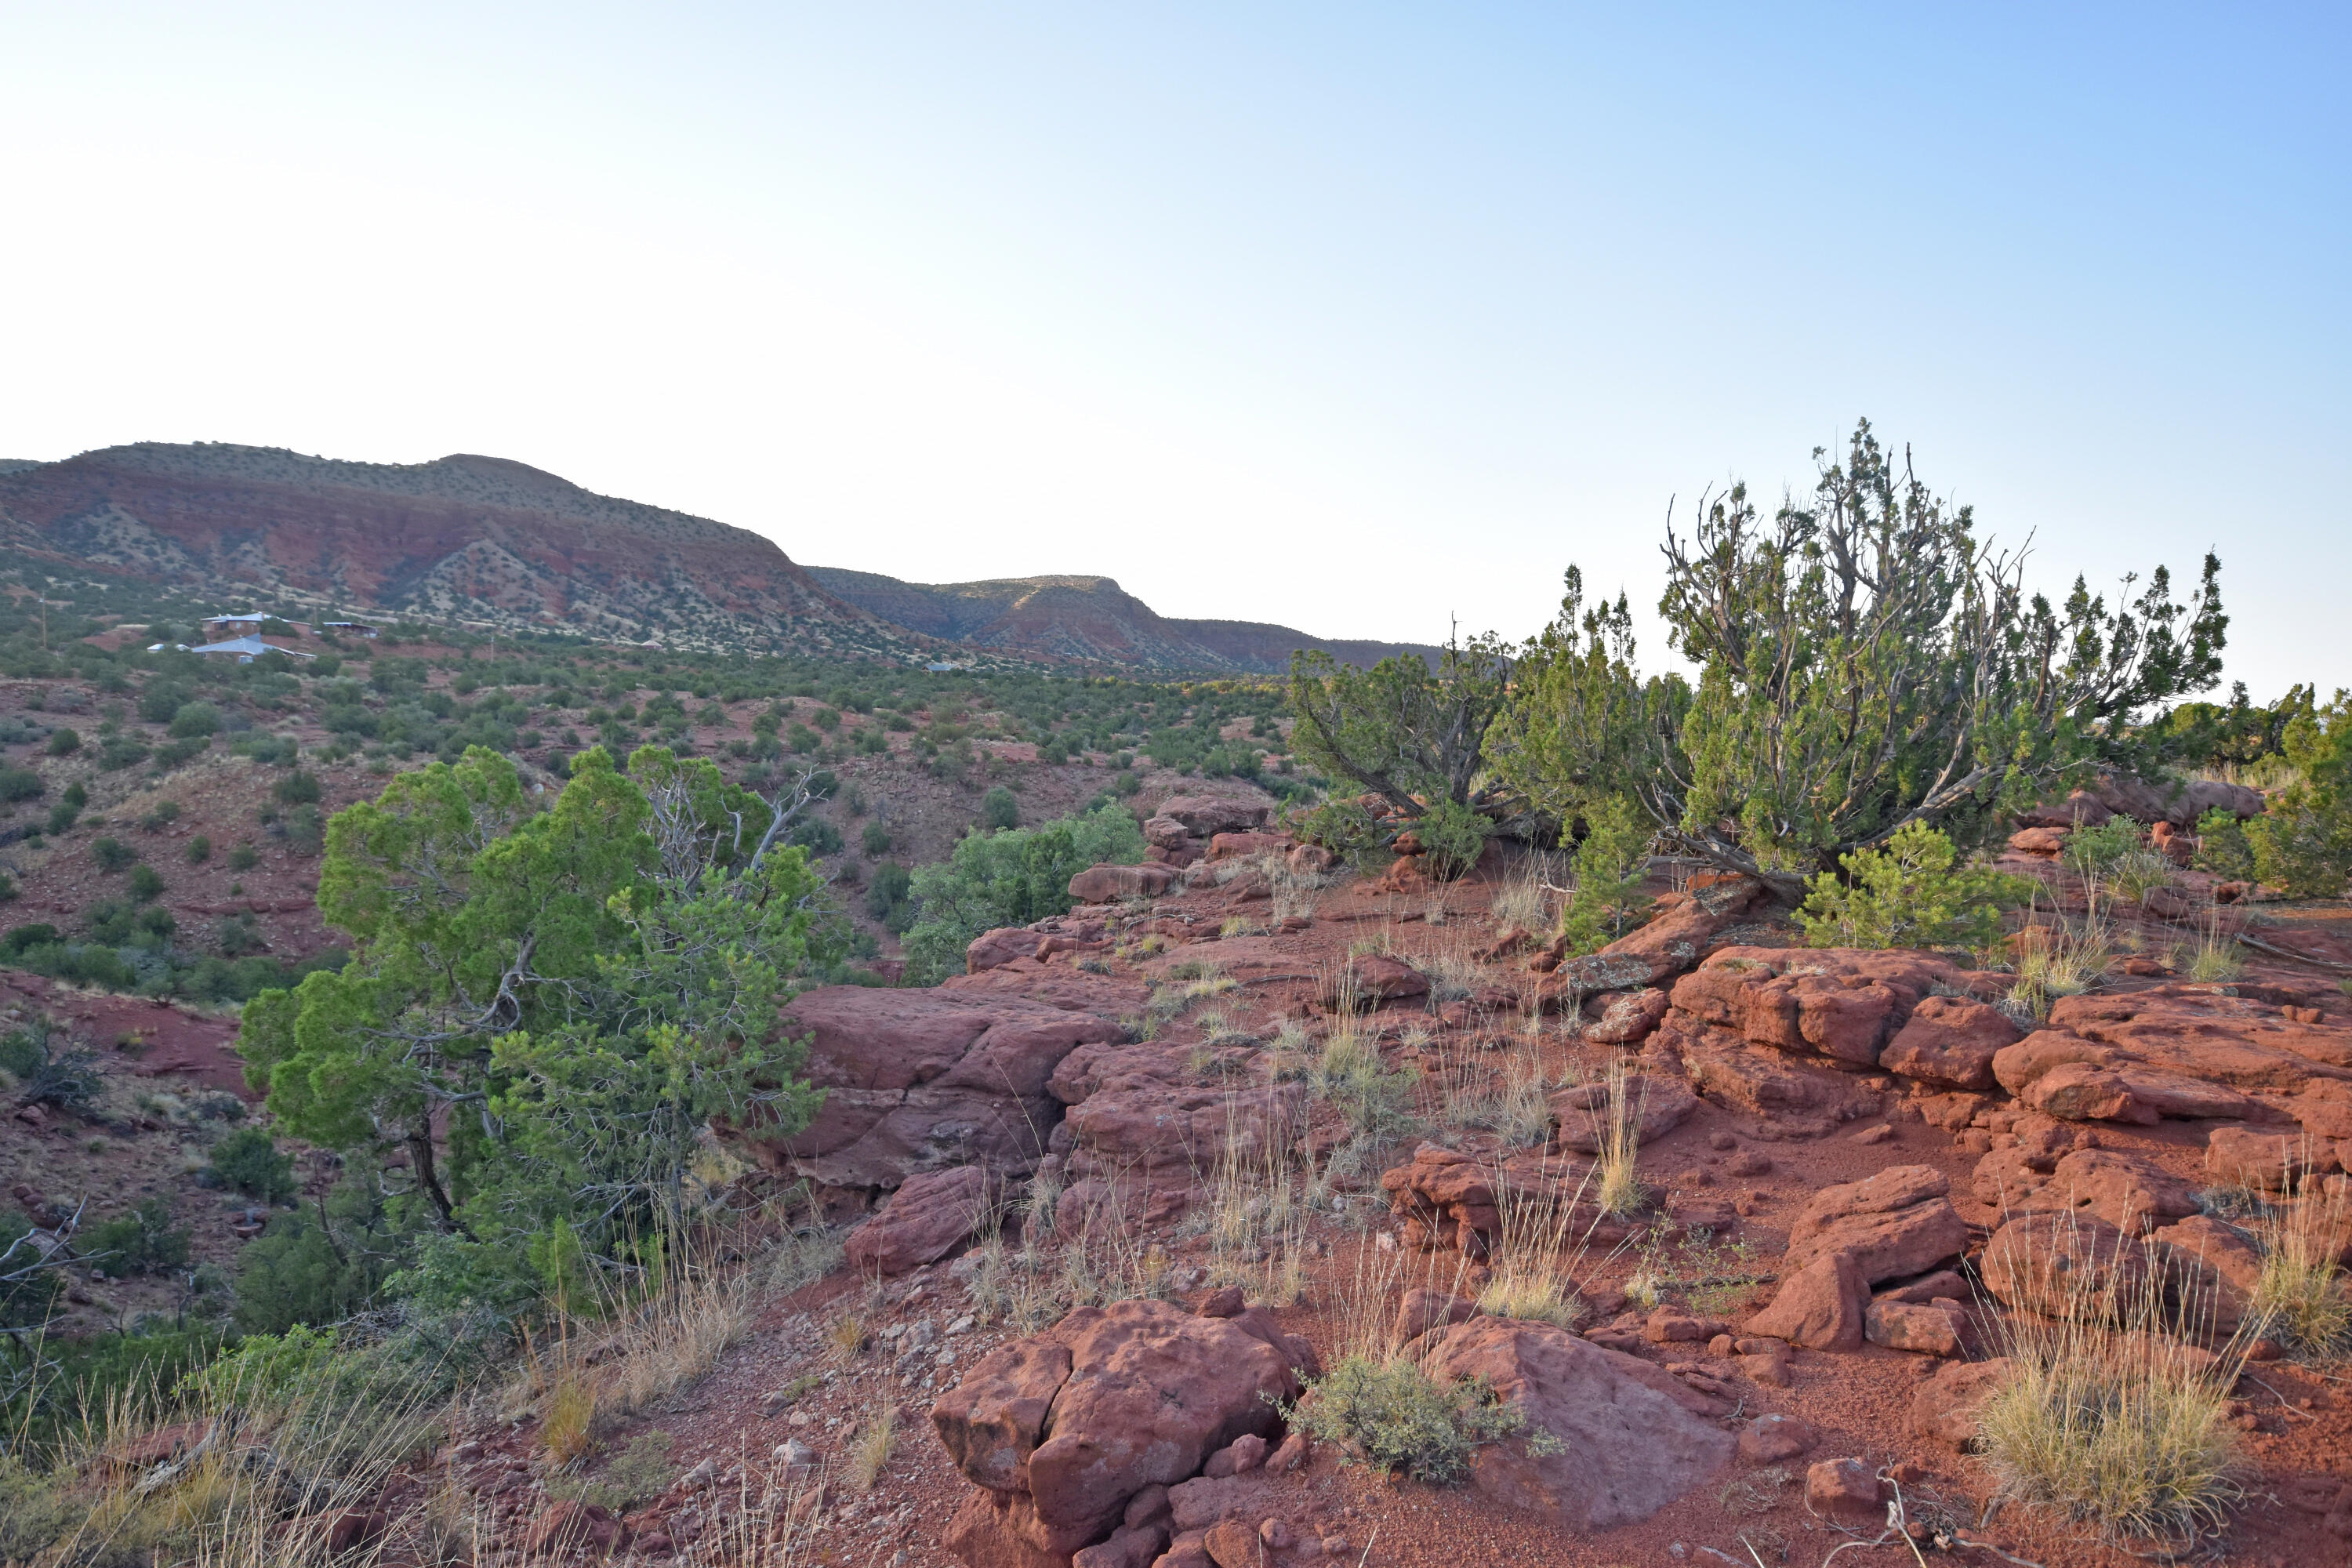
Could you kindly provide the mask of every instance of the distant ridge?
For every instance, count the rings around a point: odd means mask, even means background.
[[[1296,649],[1319,647],[1344,662],[1367,665],[1399,653],[1433,658],[1439,649],[1423,645],[1321,638],[1288,627],[1263,623],[1163,617],[1106,576],[1051,575],[941,584],[913,584],[882,574],[813,565],[809,575],[835,596],[915,632],[972,646],[1139,668],[1265,674],[1285,672]]]
[[[50,462],[0,458],[0,548],[27,559],[175,584],[233,609],[247,599],[397,616],[506,632],[552,630],[689,649],[1073,664],[1139,674],[1275,674],[1286,669],[1295,648],[1317,646],[1350,663],[1436,650],[1413,645],[1323,639],[1270,624],[1164,618],[1105,576],[1061,575],[956,584],[918,584],[875,574],[798,565],[769,538],[714,520],[593,492],[520,461],[467,453],[411,465],[357,462],[236,444],[136,443]]]

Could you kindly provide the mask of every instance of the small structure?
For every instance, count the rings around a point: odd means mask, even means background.
[[[196,647],[189,651],[204,657],[233,658],[239,664],[248,664],[257,658],[272,652],[284,654],[290,658],[315,658],[318,655],[302,650],[281,647],[265,641],[257,636],[245,636]]]
[[[321,623],[326,631],[373,639],[378,637],[378,628],[371,624],[347,620],[336,620]]]
[[[241,615],[226,615],[209,617],[203,623],[205,632],[215,639],[232,638],[241,636],[257,636],[271,616],[257,613],[247,613]]]

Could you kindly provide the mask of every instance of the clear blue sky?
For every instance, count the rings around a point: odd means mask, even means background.
[[[1735,474],[1774,494],[1864,413],[2005,541],[2032,534],[2046,586],[2221,552],[2234,626],[2229,671],[2268,697],[2296,679],[2352,685],[2352,332],[2347,332],[2347,15],[2342,7],[964,6],[226,5],[0,5],[0,456],[46,458],[132,439],[226,439],[384,461],[484,451],[767,532],[797,559],[928,579],[1103,572],[1168,613],[1282,620],[1324,634],[1437,637],[1449,620],[1524,635],[1549,616],[1567,562],[1649,607],[1667,500]]]

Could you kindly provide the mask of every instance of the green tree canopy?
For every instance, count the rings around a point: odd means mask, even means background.
[[[241,1045],[249,1078],[291,1132],[331,1147],[398,1154],[441,1228],[425,1273],[458,1292],[512,1290],[548,1266],[550,1236],[571,1235],[585,1258],[613,1259],[630,1237],[648,1238],[680,1217],[700,1141],[714,1117],[794,1131],[813,1114],[818,1097],[794,1080],[802,1048],[780,1036],[777,1009],[806,960],[831,956],[839,938],[803,851],[780,843],[803,798],[770,801],[726,782],[712,764],[647,747],[619,770],[600,747],[575,757],[571,780],[542,810],[508,760],[483,748],[395,778],[377,801],[352,805],[330,821],[319,899],[322,913],[354,940],[350,964],[248,1004]]]

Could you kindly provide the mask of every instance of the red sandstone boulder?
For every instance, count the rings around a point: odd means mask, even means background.
[[[1586,1037],[1595,1043],[1621,1045],[1638,1043],[1654,1032],[1664,1017],[1671,1004],[1666,991],[1653,987],[1612,998],[1599,1021],[1585,1029]]]
[[[1402,1300],[1395,1331],[1399,1342],[1414,1339],[1433,1329],[1462,1323],[1477,1314],[1476,1302],[1439,1290],[1418,1287],[1408,1289]]]
[[[1309,843],[1300,845],[1291,850],[1287,858],[1288,868],[1294,874],[1317,875],[1328,871],[1335,863],[1335,858],[1329,850],[1322,846]]]
[[[1986,1004],[1948,996],[1931,995],[1922,998],[1880,1055],[1879,1065],[1902,1076],[1962,1089],[1978,1090],[1994,1088],[1993,1060],[2000,1050],[2017,1042],[2021,1033],[2006,1015]]]
[[[1919,1304],[1888,1300],[1873,1302],[1865,1312],[1865,1338],[1872,1343],[1898,1351],[1945,1357],[1962,1354],[1967,1321],[1964,1305],[1957,1300]]]
[[[1188,834],[1207,839],[1220,834],[1245,832],[1264,827],[1272,807],[1265,801],[1254,802],[1221,795],[1174,795],[1163,802],[1155,816],[1180,823]]]
[[[1648,1044],[1648,1052],[1681,1064],[1690,1082],[1704,1093],[1758,1116],[1756,1135],[1769,1139],[1818,1137],[1857,1116],[1877,1112],[1883,1102],[1844,1072],[1813,1064],[1771,1048],[1748,1045],[1729,1029],[1707,1026],[1678,1011],[1671,1012]]]
[[[1146,819],[1140,826],[1148,845],[1156,849],[1170,851],[1192,851],[1196,848],[1191,830],[1181,820],[1163,815]]]
[[[1267,855],[1286,855],[1294,845],[1288,835],[1250,831],[1218,833],[1211,838],[1206,858],[1211,862]]]
[[[1069,1110],[1054,1134],[1054,1147],[1067,1153],[1067,1171],[1075,1178],[1187,1189],[1198,1172],[1213,1170],[1227,1158],[1251,1159],[1287,1144],[1305,1125],[1308,1093],[1304,1083],[1202,1082],[1192,1061],[1194,1047],[1092,1043],[1073,1050],[1058,1065],[1047,1087]]]
[[[2315,1139],[2306,1132],[2291,1133],[2227,1126],[2214,1129],[2208,1139],[2206,1170],[2218,1184],[2240,1184],[2273,1192],[2288,1190],[2306,1176],[2326,1174],[2339,1168],[2337,1149],[2326,1139]]]
[[[1161,864],[1127,865],[1097,864],[1076,874],[1068,885],[1068,895],[1082,904],[1104,904],[1132,898],[1157,898],[1165,893],[1175,879],[1175,869]]]
[[[1432,1374],[1445,1379],[1478,1378],[1528,1418],[1522,1434],[1476,1451],[1469,1485],[1483,1494],[1511,1506],[1538,1510],[1571,1529],[1597,1530],[1642,1521],[1716,1475],[1730,1461],[1737,1443],[1710,1419],[1729,1408],[1637,1357],[1603,1348],[1553,1326],[1481,1317],[1443,1331],[1425,1363]],[[1559,1439],[1540,1454],[1529,1452],[1528,1436],[1540,1429]]]
[[[1035,958],[1044,938],[1040,932],[1025,927],[992,929],[974,939],[966,947],[966,973],[977,974],[1016,960]]]
[[[1626,1100],[1630,1127],[1638,1144],[1646,1143],[1678,1127],[1701,1102],[1682,1084],[1662,1076],[1633,1074],[1626,1079]],[[1609,1125],[1611,1095],[1609,1084],[1595,1080],[1551,1095],[1549,1105],[1559,1146],[1589,1154],[1598,1153]]]
[[[1575,1172],[1566,1169],[1557,1158],[1533,1153],[1484,1160],[1433,1143],[1420,1144],[1412,1161],[1383,1173],[1380,1184],[1390,1194],[1391,1211],[1406,1219],[1405,1239],[1423,1248],[1455,1248],[1473,1259],[1484,1258],[1502,1229],[1501,1205],[1506,1200],[1555,1205],[1561,1212],[1559,1222],[1575,1235],[1606,1247],[1628,1235],[1626,1225],[1596,1213]]]
[[[1806,1203],[1792,1226],[1787,1254],[1789,1264],[1798,1268],[1818,1257],[1839,1252],[1851,1256],[1864,1279],[1871,1284],[1922,1274],[1959,1253],[1967,1240],[1967,1227],[1948,1200],[1948,1182],[1942,1173],[1926,1164],[1890,1167],[1862,1182],[1828,1186]]]
[[[2068,829],[2055,826],[2032,826],[2021,828],[2008,838],[2009,848],[2021,853],[2053,858],[2063,852]]]
[[[2004,1357],[1979,1363],[1959,1362],[1945,1367],[1922,1383],[1913,1398],[1909,1415],[1911,1429],[1916,1435],[1958,1445],[1971,1443],[1978,1436],[1978,1413],[1984,1401],[2005,1384],[2012,1367]]]
[[[1198,1318],[1157,1301],[1132,1300],[1076,1310],[1051,1330],[989,1352],[929,1412],[942,1445],[966,1476],[988,1490],[965,1504],[942,1543],[975,1568],[1019,1559],[995,1555],[1004,1540],[1063,1557],[1113,1534],[1139,1492],[1186,1479],[1211,1456],[1247,1433],[1263,1436],[1276,1426],[1276,1403],[1297,1397],[1300,1386],[1284,1354],[1233,1320]]]
[[[1042,1156],[1041,1133],[1059,1119],[1059,1105],[1046,1087],[1056,1067],[1077,1046],[1124,1037],[1116,1019],[1005,994],[975,994],[949,988],[905,990],[835,985],[803,994],[783,1010],[788,1031],[811,1037],[808,1079],[828,1092],[814,1121],[782,1146],[793,1172],[829,1185],[895,1187],[915,1172],[964,1164],[1026,1173]]]
[[[1769,1306],[1748,1321],[1744,1331],[1750,1335],[1781,1340],[1801,1347],[1827,1352],[1857,1352],[1864,1341],[1869,1285],[1853,1257],[1843,1252],[1830,1252],[1815,1258],[1784,1276]]]
[[[1384,953],[1350,954],[1344,965],[1341,982],[1329,999],[1335,1005],[1352,996],[1361,1005],[1375,1006],[1386,1002],[1426,995],[1430,988],[1427,978],[1405,961]]]
[[[1673,1006],[1696,1020],[1732,1031],[1749,1043],[1801,1054],[1816,1054],[1860,1067],[1877,1066],[1881,1051],[1935,984],[1955,983],[1958,973],[1948,962],[1906,950],[1794,950],[1732,948],[1713,954],[1697,970],[1675,984]]]
[[[1874,1468],[1865,1460],[1850,1458],[1817,1462],[1808,1468],[1805,1490],[1806,1507],[1821,1517],[1851,1526],[1884,1523],[1885,1513],[1884,1489]]]
[[[2199,1207],[2194,1189],[2145,1156],[2093,1148],[2069,1152],[2053,1163],[2045,1177],[2026,1170],[2011,1170],[2000,1184],[2003,1208],[2011,1215],[2033,1212],[2080,1212],[2094,1215],[2128,1234],[2137,1235],[2160,1223],[2196,1213]],[[2026,1151],[1995,1151],[1989,1161]]]
[[[2062,800],[2038,805],[2020,814],[2018,820],[2022,827],[2046,827],[2064,830],[2078,827],[2095,827],[2111,819],[2115,813],[2091,791],[2077,789]]]
[[[1555,989],[1583,994],[1654,986],[1693,967],[1717,935],[1747,918],[1767,900],[1767,889],[1753,879],[1743,879],[1681,894],[1666,894],[1656,902],[1660,912],[1647,924],[1591,955],[1563,959],[1556,972]]]
[[[985,1220],[998,1184],[992,1173],[977,1166],[965,1166],[909,1175],[884,1208],[852,1232],[845,1246],[847,1260],[862,1277],[896,1276],[940,1258],[974,1234]]]
[[[2045,1213],[2022,1215],[2005,1223],[1994,1236],[1979,1262],[1979,1272],[1989,1290],[2005,1305],[2053,1318],[2126,1316],[2165,1286],[2157,1255],[2112,1224],[2090,1215]]]

